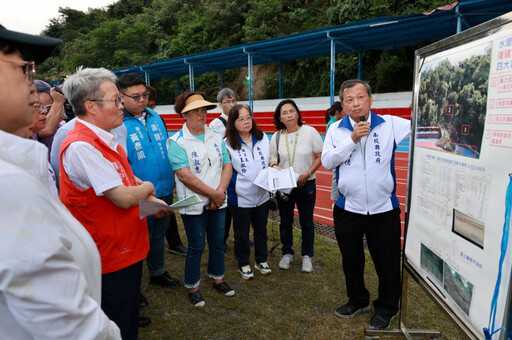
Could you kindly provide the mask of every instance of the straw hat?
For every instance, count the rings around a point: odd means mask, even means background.
[[[185,113],[192,110],[204,107],[208,110],[210,110],[216,108],[217,106],[216,104],[206,101],[202,95],[198,94],[194,94],[186,99],[185,106],[182,110],[181,113]]]

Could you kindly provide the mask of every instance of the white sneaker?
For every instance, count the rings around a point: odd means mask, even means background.
[[[260,273],[264,275],[272,273],[271,272],[271,270],[267,262],[263,262],[261,263],[256,263],[254,266],[254,268],[260,271]]]
[[[311,260],[311,258],[307,255],[306,255],[302,257],[302,272],[306,272],[309,273],[313,271],[313,266]]]
[[[255,277],[252,271],[251,270],[250,265],[248,265],[241,267],[239,270],[243,279],[248,280],[249,280]]]
[[[293,261],[293,255],[291,254],[284,254],[282,258],[279,263],[279,268],[282,269],[289,269],[291,261],[292,263]]]

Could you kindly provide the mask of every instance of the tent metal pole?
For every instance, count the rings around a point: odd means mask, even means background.
[[[332,38],[330,38],[331,42],[330,53],[330,103],[331,107],[334,102],[335,90],[335,40]]]
[[[363,57],[362,52],[358,52],[358,59],[359,63],[358,70],[358,79],[361,80],[362,80],[363,61]]]

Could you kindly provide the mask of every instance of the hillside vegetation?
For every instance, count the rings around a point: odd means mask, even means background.
[[[398,16],[423,12],[448,4],[445,0],[220,0],[120,0],[102,9],[89,9],[86,13],[68,8],[60,8],[58,17],[51,20],[42,34],[63,39],[63,43],[51,58],[38,67],[38,72],[43,79],[56,80],[67,74],[73,73],[77,66],[118,68],[217,49],[381,16]],[[412,87],[414,50],[428,43],[386,51],[366,51],[363,55],[363,78],[371,82],[375,92],[409,91]],[[289,97],[329,96],[329,57],[319,57],[292,61],[284,63],[284,96]],[[263,65],[255,99],[278,98],[278,65]],[[358,63],[356,52],[336,55],[336,88],[345,79],[357,77]],[[171,103],[178,91],[188,88],[188,76],[179,78],[179,90],[176,79],[164,79],[152,82],[159,92],[159,103]],[[220,74],[214,72],[195,75],[195,88],[206,92],[212,101],[220,87]],[[225,71],[226,86],[231,86],[243,95],[245,68]]]

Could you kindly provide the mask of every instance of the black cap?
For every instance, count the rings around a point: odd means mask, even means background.
[[[33,60],[38,64],[39,64],[49,57],[55,47],[60,44],[63,40],[43,36],[39,36],[22,33],[8,30],[0,24],[0,41],[3,40],[14,43],[14,47],[19,49],[25,59],[29,60]]]

